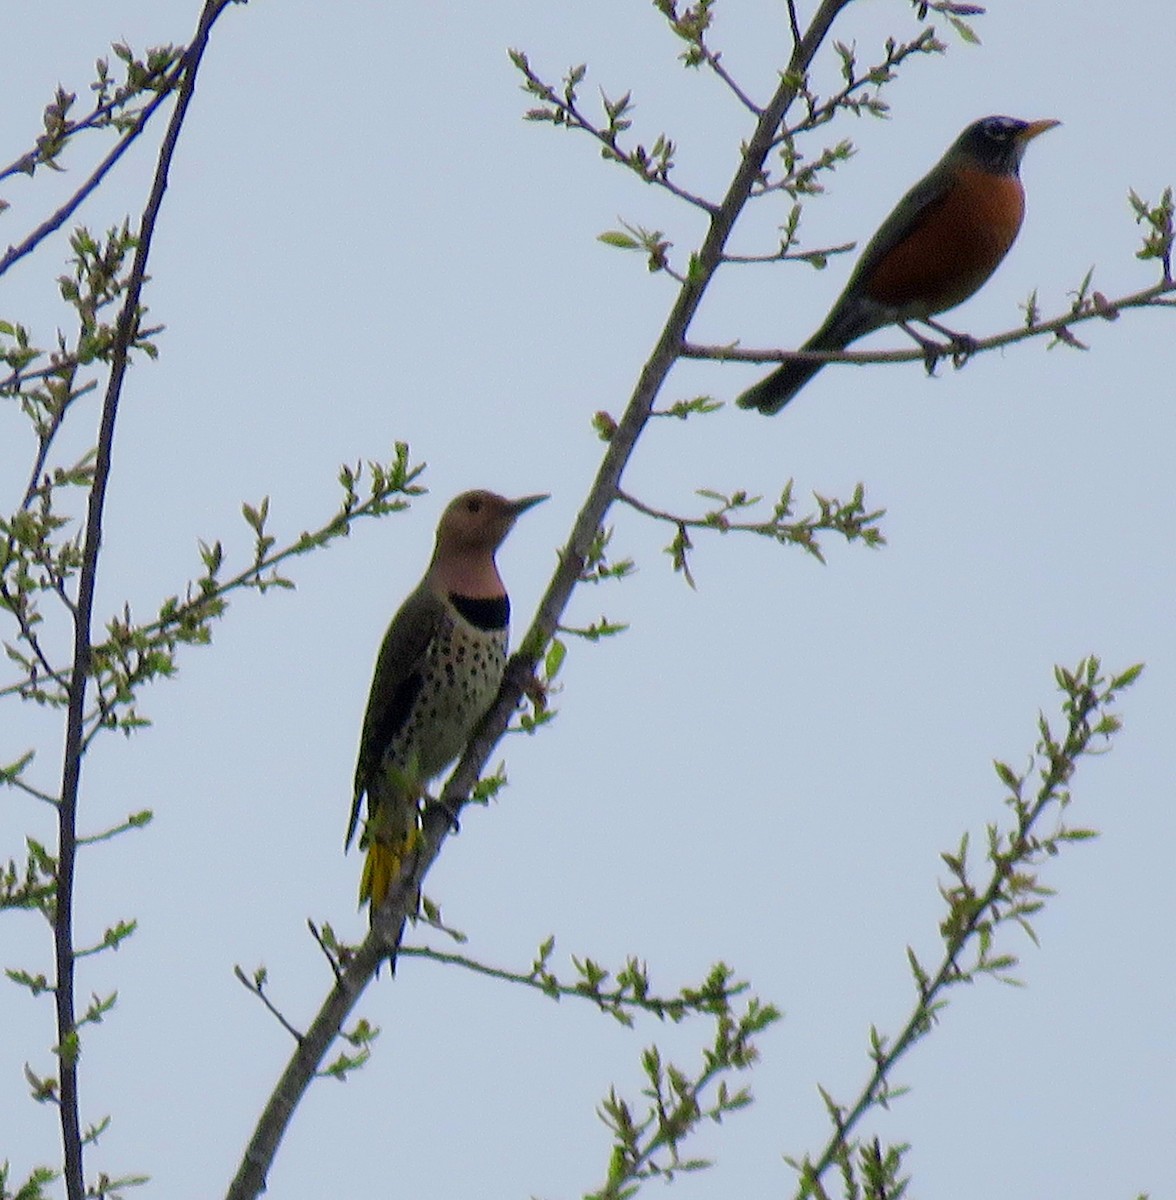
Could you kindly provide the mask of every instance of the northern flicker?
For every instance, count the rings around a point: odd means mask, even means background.
[[[462,493],[447,506],[438,525],[433,555],[423,579],[397,612],[386,633],[378,655],[363,726],[354,783],[354,795],[345,847],[353,840],[365,796],[367,813],[359,846],[367,851],[358,895],[375,913],[419,837],[419,813],[426,785],[457,757],[498,693],[506,662],[510,602],[495,562],[495,553],[521,514],[548,497],[539,494],[512,501],[485,490]]]

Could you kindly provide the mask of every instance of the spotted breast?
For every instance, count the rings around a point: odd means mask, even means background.
[[[422,786],[443,770],[459,754],[500,688],[506,661],[509,603],[506,596],[483,600],[451,595],[431,637],[420,672],[419,690],[402,729],[389,741],[384,753],[384,766],[413,778]]]

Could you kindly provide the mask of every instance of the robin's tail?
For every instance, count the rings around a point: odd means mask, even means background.
[[[772,415],[780,411],[825,364],[817,361],[794,359],[784,363],[765,378],[739,396],[736,402],[739,407],[757,409],[765,415]],[[835,309],[823,327],[800,348],[805,351],[839,351],[864,332]]]
[[[765,378],[739,396],[736,401],[738,407],[758,410],[767,416],[780,411],[826,363],[794,359],[784,363]],[[800,349],[806,351],[830,352],[843,350],[852,342],[880,326],[875,313],[864,304],[846,300],[843,296],[821,327]]]
[[[824,364],[815,361],[789,360],[738,397],[735,403],[741,408],[756,409],[765,415],[778,413],[820,369]]]

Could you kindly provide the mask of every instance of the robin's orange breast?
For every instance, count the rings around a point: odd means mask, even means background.
[[[941,198],[929,206],[908,236],[887,252],[862,284],[867,297],[894,310],[901,320],[935,315],[962,303],[984,283],[1001,262],[1018,234],[1024,214],[1024,191],[1016,175],[995,175],[967,165],[957,168],[956,182]]]

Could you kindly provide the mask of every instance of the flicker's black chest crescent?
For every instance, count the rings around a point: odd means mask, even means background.
[[[406,720],[386,750],[386,758],[401,769],[417,772],[422,782],[440,773],[460,752],[499,691],[506,662],[508,610],[505,597],[485,601],[451,597],[438,618],[420,668],[420,685]]]

